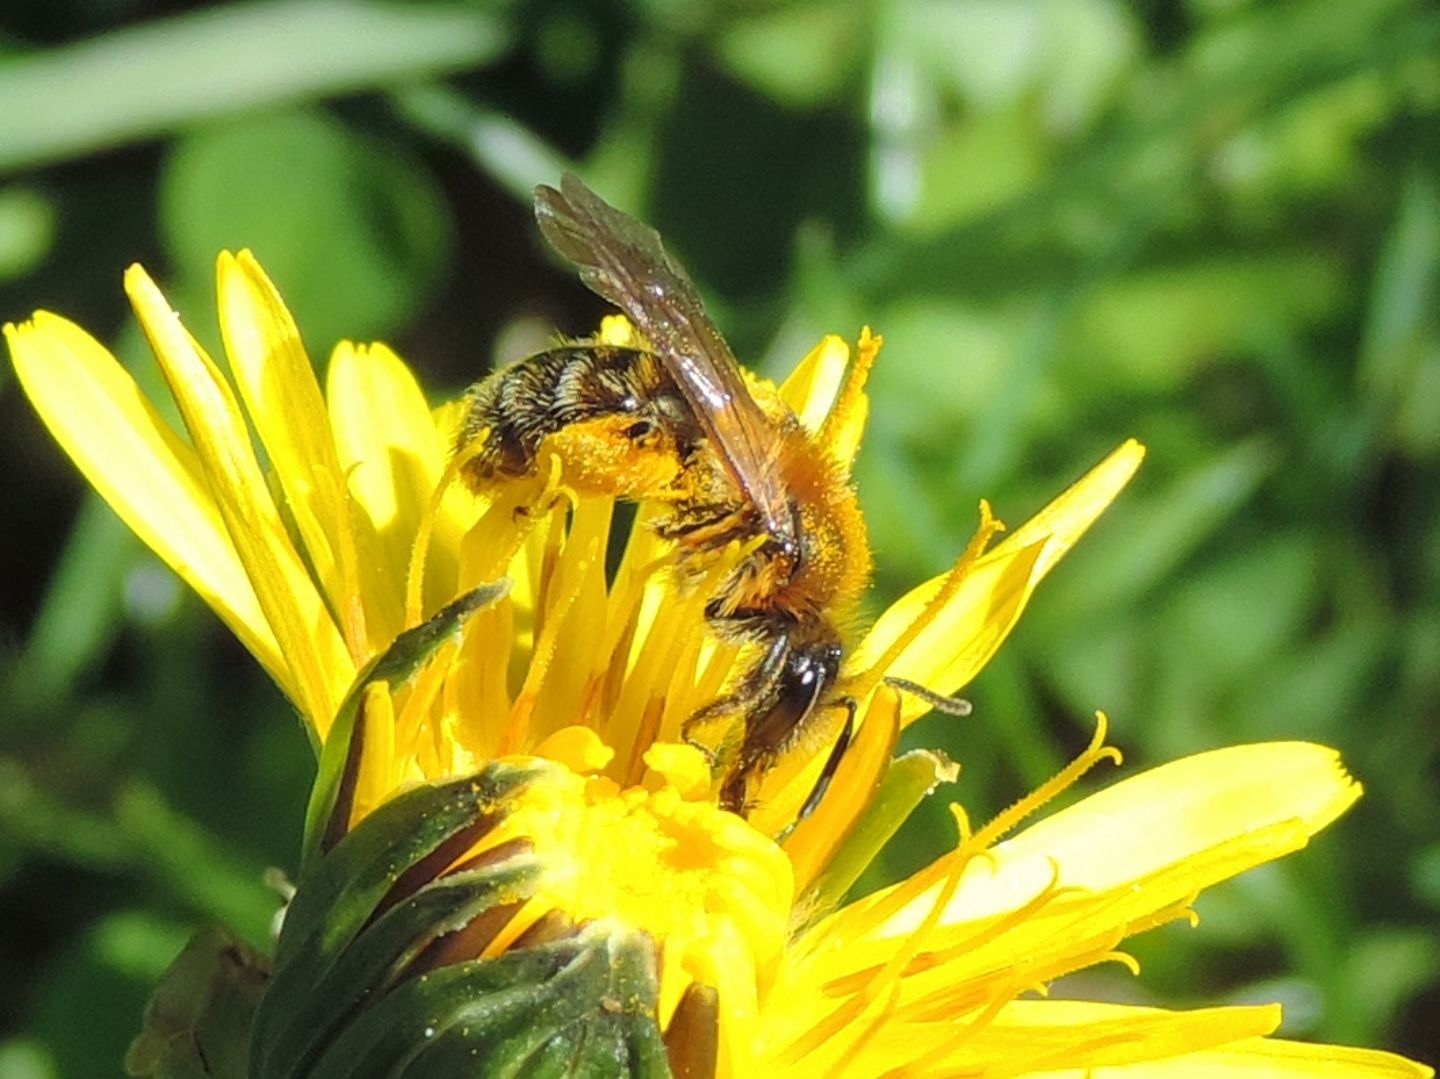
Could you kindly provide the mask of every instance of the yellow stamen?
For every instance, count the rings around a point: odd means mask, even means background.
[[[920,973],[979,950],[983,946],[1000,938],[1009,930],[1028,921],[1057,898],[1078,889],[1060,887],[1059,882],[1059,866],[1052,861],[1052,873],[1050,881],[1042,890],[1020,907],[982,925],[950,946],[917,955],[906,971],[906,975]],[[878,964],[825,982],[823,988],[827,995],[842,995],[854,992],[879,969]]]
[[[821,444],[830,446],[833,457],[844,466],[847,475],[862,434],[868,410],[868,399],[864,393],[866,382],[883,342],[883,337],[871,333],[870,327],[864,326],[861,331],[854,360],[848,370],[846,380],[822,427],[819,437]]]
[[[438,737],[437,725],[429,723],[434,703],[442,690],[457,647],[450,645],[442,649],[435,659],[418,673],[409,689],[396,721],[395,744],[397,763],[414,760],[420,751],[421,739],[427,735],[432,739],[431,750],[437,760],[446,758],[448,748],[434,741]]]
[[[935,594],[905,630],[901,632],[875,663],[854,679],[854,695],[864,697],[878,684],[900,656],[939,615],[959,591],[967,575],[982,556],[993,537],[1005,529],[1004,523],[993,516],[989,503],[983,499],[980,504],[980,522],[976,531]]]
[[[1122,753],[1116,748],[1103,745],[1109,727],[1106,713],[1096,711],[1096,732],[1086,749],[1073,761],[1053,777],[996,816],[975,836],[975,842],[982,847],[989,847],[1023,820],[1070,786],[1101,761],[1107,759],[1118,765],[1123,761]]]
[[[390,766],[395,759],[394,748],[395,720],[389,688],[384,682],[375,682],[364,687],[354,737],[362,740],[365,750],[361,755],[351,812],[351,826],[362,819],[394,790],[394,781]]]
[[[500,749],[501,755],[518,752],[527,744],[534,705],[540,693],[545,687],[547,673],[554,658],[565,616],[579,596],[584,583],[584,573],[577,573],[564,582],[553,602],[542,608],[548,615],[535,643],[524,683],[513,704]],[[592,540],[586,552],[586,562],[594,562],[599,546]]]
[[[602,771],[614,757],[614,750],[603,742],[591,728],[573,725],[559,729],[547,737],[535,750],[535,755],[547,758],[562,764],[578,774],[593,774]]]
[[[837,1038],[855,1022],[883,992],[890,992],[897,988],[905,968],[939,922],[958,886],[965,861],[952,858],[952,864],[924,919],[863,989],[851,996],[803,1035],[795,1040],[778,1055],[782,1062],[793,1064],[832,1038]],[[884,1008],[861,1029],[859,1037],[866,1037],[869,1030],[883,1022],[886,1012]],[[953,806],[958,824],[964,815]]]
[[[412,546],[406,581],[405,623],[407,627],[417,625],[423,617],[423,593],[426,562],[436,520],[447,492],[465,466],[483,451],[484,441],[482,436],[451,457],[424,508],[417,525],[416,536]]]

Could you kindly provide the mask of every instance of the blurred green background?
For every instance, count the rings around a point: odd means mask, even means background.
[[[1102,707],[1131,768],[1242,740],[1313,739],[1339,747],[1368,796],[1309,850],[1202,897],[1198,929],[1170,927],[1134,942],[1144,978],[1102,970],[1070,979],[1056,991],[1171,1004],[1282,999],[1288,1035],[1396,1048],[1440,1061],[1440,722],[1440,14],[1420,0],[1058,0],[409,3],[309,0],[204,5],[135,0],[10,0],[0,14],[0,321],[49,307],[106,339],[148,385],[156,381],[119,289],[124,266],[143,261],[205,342],[214,344],[213,258],[222,245],[253,247],[292,305],[318,363],[338,337],[390,340],[443,400],[494,363],[592,325],[601,308],[541,246],[529,217],[528,190],[568,166],[660,230],[700,283],[740,356],[780,374],[822,333],[872,325],[886,336],[859,478],[877,553],[876,604],[946,565],[969,535],[981,495],[1014,524],[1130,434],[1152,448],[1142,476],[1041,592],[1016,635],[970,692],[974,717],[918,724],[915,741],[945,747],[965,768],[892,847],[874,883],[921,863],[950,838],[949,797],[982,818],[1052,771],[1086,740]],[[0,1075],[114,1075],[149,988],[194,927],[219,920],[262,942],[276,904],[262,871],[293,866],[312,761],[288,707],[216,621],[88,493],[0,366]]]

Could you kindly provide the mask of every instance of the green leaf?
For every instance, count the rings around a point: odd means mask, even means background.
[[[508,34],[499,21],[470,5],[423,3],[390,4],[347,0],[274,0],[206,8],[188,15],[154,21],[48,51],[7,60],[0,72],[0,172],[50,162],[162,134],[198,121],[279,104],[374,87],[490,63],[504,52]]]
[[[1229,251],[1225,255],[1162,266],[1140,267],[1128,276],[1104,283],[1084,307],[1070,359],[1086,384],[1095,380],[1095,356],[1105,357],[1104,383],[1120,380],[1135,387],[1171,391],[1183,386],[1201,368],[1223,358],[1268,345],[1280,335],[1297,334],[1321,321],[1343,298],[1346,286],[1339,259],[1327,248],[1280,251]]]
[[[1184,643],[1180,662],[1196,670],[1213,688],[1239,684],[1249,689],[1263,673],[1268,680],[1275,678],[1274,663],[1294,648],[1319,602],[1323,567],[1313,538],[1298,531],[1286,531],[1249,544],[1244,550],[1196,569],[1167,599],[1161,638]]]
[[[316,109],[246,117],[206,128],[182,139],[166,163],[161,192],[161,225],[172,257],[183,279],[211,281],[218,250],[251,248],[277,283],[312,347],[324,355],[338,338],[365,339],[390,335],[429,301],[447,258],[452,231],[443,197],[428,173],[402,148],[367,138]],[[209,325],[209,312],[185,312],[194,325]]]
[[[1421,1000],[1421,990],[1434,984],[1436,967],[1440,960],[1440,944],[1427,926],[1374,928],[1356,935],[1349,941],[1340,984],[1349,990],[1342,1006],[1345,1015],[1340,1027],[1342,1040],[1364,1041],[1374,1031],[1388,1029],[1407,1000]]]
[[[47,256],[54,242],[57,215],[53,201],[32,187],[13,186],[0,191],[0,281],[16,279],[29,272]]]
[[[432,949],[473,941],[476,955],[522,902],[532,894],[540,867],[528,853],[512,852],[508,858],[477,870],[450,874],[423,886],[418,892],[387,910],[335,954],[332,963],[324,953],[300,953],[278,974],[261,1022],[256,1025],[255,1073],[267,1077],[308,1075],[310,1063],[354,1017],[406,979],[416,977],[414,966]]]
[[[24,1011],[25,1030],[49,1049],[57,1076],[114,1076],[134,1037],[148,997],[195,930],[193,925],[179,925],[170,917],[138,908],[111,910],[87,924],[70,923],[69,932],[55,949],[36,955],[37,969],[26,972],[34,976]],[[63,910],[76,898],[66,892],[97,891],[100,878],[73,877],[71,881],[90,882],[87,888],[51,888],[30,897],[27,918],[36,919],[55,909]],[[9,1079],[13,1072],[0,1068],[0,1074]]]
[[[1417,171],[1409,178],[1402,192],[1397,218],[1387,237],[1377,265],[1369,310],[1367,314],[1359,379],[1366,403],[1378,414],[1371,421],[1393,425],[1399,441],[1415,454],[1433,453],[1440,438],[1433,421],[1440,396],[1440,375],[1436,375],[1436,358],[1440,351],[1440,322],[1437,318],[1437,295],[1440,291],[1440,184],[1432,176]]]
[[[427,785],[404,793],[376,809],[301,878],[301,887],[287,913],[284,931],[277,946],[277,963],[284,964],[305,947],[330,952],[348,942],[406,873],[429,866],[431,857],[443,863],[492,824],[488,817],[500,801],[545,770],[544,761],[524,767],[494,761],[475,776],[440,785]]]
[[[838,904],[916,807],[941,782],[953,782],[958,772],[957,767],[942,755],[928,750],[913,750],[893,760],[864,816],[847,837],[812,889],[814,907],[824,911]]]
[[[28,1036],[19,1036],[0,1041],[0,1074],[12,1079],[60,1079],[52,1056],[41,1043]]]
[[[245,1079],[251,1023],[269,972],[263,957],[223,929],[206,929],[196,935],[175,960],[147,1003],[142,1031],[132,1043],[124,1061],[128,1075],[153,1076],[157,1079]]]
[[[887,48],[902,53],[925,72],[927,81],[960,93],[972,111],[1008,106],[1021,100],[1036,100],[1051,124],[1072,130],[1090,121],[1113,90],[1118,77],[1138,59],[1143,37],[1136,17],[1115,0],[997,0],[955,4],[940,0],[924,0],[894,7],[885,26]]]
[[[111,815],[141,867],[164,886],[172,900],[183,899],[194,908],[232,928],[239,936],[253,944],[268,944],[279,897],[264,883],[260,865],[231,851],[221,839],[170,805],[159,789],[140,779],[127,784],[119,793]]]
[[[449,141],[456,150],[467,155],[522,204],[529,207],[537,183],[552,182],[566,171],[577,171],[577,166],[535,132],[529,130],[514,117],[475,104],[462,94],[441,86],[423,85],[397,90],[389,99],[397,114],[431,136]]]
[[[1066,568],[1047,584],[1046,602],[1028,616],[1031,623],[1043,622],[1049,630],[1059,616],[1086,633],[1085,620],[1130,602],[1174,574],[1180,565],[1211,539],[1233,525],[1236,516],[1247,506],[1279,463],[1274,448],[1261,439],[1252,439],[1231,446],[1199,462],[1160,491],[1146,491],[1144,480],[1118,503],[1103,525],[1105,549],[1084,545],[1068,559]]]
[[[440,647],[455,639],[473,613],[504,596],[510,584],[504,580],[474,589],[455,600],[426,621],[400,634],[386,651],[361,671],[341,705],[323,748],[317,775],[307,810],[302,863],[307,866],[339,835],[349,817],[351,788],[364,743],[355,739],[364,699],[365,689],[373,683],[403,684],[415,675]]]
[[[866,9],[860,5],[813,3],[780,6],[760,11],[728,24],[714,43],[720,58],[735,75],[784,105],[808,107],[833,103],[848,78],[856,73],[868,33]]]
[[[11,721],[18,724],[23,720],[51,725],[80,678],[104,658],[123,626],[123,578],[134,562],[140,544],[96,494],[87,497],[69,534],[22,656],[6,674],[11,682],[5,687]]]
[[[668,1076],[670,1071],[655,1017],[657,990],[654,946],[645,935],[596,922],[571,938],[448,967],[398,986],[339,1038],[311,1072],[315,1079],[357,1076]]]
[[[255,1021],[251,1066],[255,1079],[289,1079],[300,1076],[669,1074],[656,1022],[655,954],[649,938],[599,922],[576,931],[562,918],[545,919],[495,960],[477,958],[533,892],[543,867],[524,842],[505,843],[465,862],[467,851],[508,812],[508,805],[522,787],[555,766],[539,761],[527,767],[496,761],[471,778],[414,789],[375,810],[302,877],[277,948],[275,970]]]
[[[318,1047],[318,1039],[338,1023],[359,998],[378,989],[439,932],[453,932],[490,907],[510,901],[533,867],[528,863],[500,863],[481,870],[435,879],[493,826],[506,798],[548,767],[543,761],[528,767],[494,761],[477,775],[441,785],[426,785],[404,793],[377,808],[302,876],[276,948],[275,974],[256,1022],[256,1074],[281,1075]]]

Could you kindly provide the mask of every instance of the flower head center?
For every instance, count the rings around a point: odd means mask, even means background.
[[[558,768],[518,793],[503,822],[487,836],[486,847],[519,838],[527,840],[544,870],[535,893],[491,950],[501,950],[540,918],[557,911],[578,924],[607,918],[651,934],[664,958],[661,979],[661,1019],[666,1020],[692,982],[721,988],[740,971],[751,986],[771,983],[783,958],[793,896],[792,869],[782,850],[733,815],[707,802],[686,800],[671,786],[654,792],[638,787],[621,790],[607,778],[586,778]]]

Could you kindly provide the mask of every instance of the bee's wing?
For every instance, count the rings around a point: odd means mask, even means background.
[[[785,489],[778,476],[773,451],[775,425],[750,395],[731,350],[706,314],[695,287],[684,270],[667,255],[656,231],[606,203],[572,174],[564,174],[559,191],[543,184],[535,189],[535,210],[539,227],[554,248],[578,266],[581,279],[596,294],[620,307],[649,341],[677,383],[738,488],[759,513],[768,533],[778,538],[793,539],[794,530]]]

